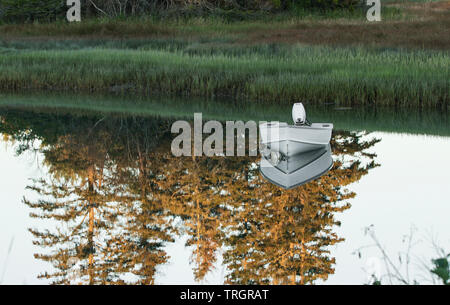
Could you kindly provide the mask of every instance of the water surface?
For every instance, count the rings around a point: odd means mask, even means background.
[[[190,118],[195,111],[203,112],[205,118],[224,120],[289,120],[289,109],[254,105],[239,109],[238,105],[188,101],[182,106],[174,102],[154,102],[145,108],[138,104],[128,107],[117,101],[106,99],[101,102],[110,106],[109,111],[87,111],[92,101],[69,97],[72,107],[58,107],[62,102],[54,97],[50,99],[9,96],[0,110],[2,142],[0,153],[0,182],[4,211],[0,217],[0,279],[5,283],[108,283],[183,284],[199,283],[220,284],[322,284],[368,283],[368,273],[386,274],[381,254],[365,231],[369,226],[389,254],[395,259],[407,250],[406,236],[413,230],[415,243],[410,252],[415,259],[409,268],[410,276],[424,282],[430,279],[421,261],[428,263],[437,255],[432,242],[448,250],[450,246],[448,227],[449,203],[446,191],[450,185],[450,145],[448,115],[432,112],[412,113],[372,109],[336,109],[332,106],[311,109],[311,120],[335,123],[336,128],[331,142],[333,162],[331,170],[319,178],[287,191],[261,178],[258,167],[259,157],[189,157],[175,158],[170,151],[171,139],[170,126],[178,118]]]

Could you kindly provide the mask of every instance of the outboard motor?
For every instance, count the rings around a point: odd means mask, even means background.
[[[306,117],[306,112],[304,107],[302,103],[296,103],[293,105],[292,112],[292,117],[295,125],[308,125],[308,123]]]

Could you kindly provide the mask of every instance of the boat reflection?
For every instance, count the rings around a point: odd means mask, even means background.
[[[291,155],[283,153],[275,149],[269,149],[267,148],[262,151],[262,157],[260,163],[260,171],[263,177],[270,182],[285,189],[291,189],[318,178],[323,175],[331,169],[333,164],[331,151],[331,147],[329,144],[324,148]]]

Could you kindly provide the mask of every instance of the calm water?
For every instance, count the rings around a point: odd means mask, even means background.
[[[260,157],[175,158],[169,150],[173,136],[169,130],[175,118],[162,111],[144,116],[121,113],[96,113],[38,108],[5,108],[0,109],[0,182],[3,210],[0,216],[0,280],[4,283],[69,283],[224,284],[294,284],[326,284],[367,283],[370,274],[386,275],[388,271],[375,241],[379,241],[401,274],[424,283],[431,279],[426,267],[438,254],[436,248],[450,249],[450,234],[448,229],[450,173],[450,144],[448,116],[432,113],[387,115],[385,120],[371,110],[313,109],[313,119],[335,123],[336,128],[331,141],[332,168],[322,176],[301,186],[286,190],[269,182],[260,175],[258,164]],[[239,112],[230,106],[228,114],[219,106],[220,117],[232,120],[251,116],[251,110]],[[283,109],[272,112],[273,119],[290,118],[281,114]],[[411,134],[421,125],[424,134]],[[410,254],[409,268],[405,266],[406,253]],[[412,233],[412,245],[408,252],[408,238]],[[263,119],[272,118],[269,110]],[[366,121],[369,132],[362,130]]]

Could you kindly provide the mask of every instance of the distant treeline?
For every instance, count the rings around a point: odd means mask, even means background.
[[[266,12],[293,11],[299,8],[306,9],[332,9],[345,8],[352,9],[362,1],[358,0],[81,0],[82,10],[82,15],[90,17],[120,17],[149,15],[178,16],[201,15],[215,14],[228,16],[231,15],[242,17],[247,13],[255,12],[256,13]],[[65,12],[67,11],[66,0],[0,0],[0,20],[4,22],[18,22],[51,21],[57,20],[65,18]]]

